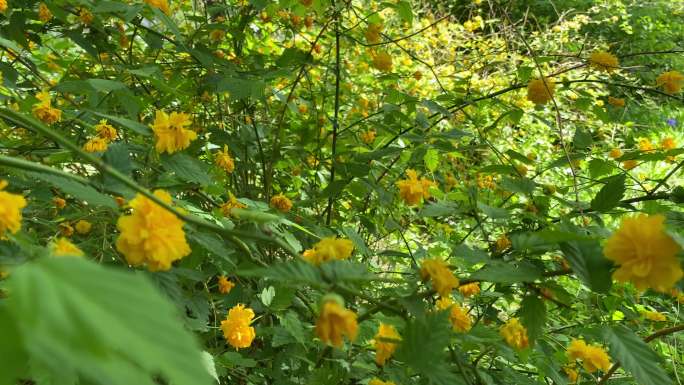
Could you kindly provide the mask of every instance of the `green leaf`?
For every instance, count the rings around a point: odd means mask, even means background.
[[[183,328],[177,310],[142,275],[106,268],[82,258],[43,258],[19,267],[9,280],[10,296],[7,309],[13,318],[18,321],[18,329],[31,362],[43,368],[51,378],[60,382],[71,372],[81,378],[80,383],[127,385],[133,384],[152,385],[159,376],[176,385],[194,385],[211,384],[211,378],[201,359],[201,352],[192,335]],[[9,332],[2,328],[0,335]]]
[[[102,79],[87,79],[89,80],[65,81],[60,83],[54,88],[58,91],[79,94],[95,91],[103,92],[107,92],[124,89],[127,89],[126,85],[121,82],[117,81]]]
[[[589,162],[588,166],[591,178],[597,178],[610,173],[615,168],[612,163],[601,159],[593,159]]]
[[[510,284],[520,282],[532,282],[542,277],[541,271],[535,266],[529,263],[521,262],[517,264],[510,262],[506,263],[497,261],[497,262],[489,264],[477,271],[471,274],[470,278],[483,281]]]
[[[129,129],[139,134],[147,136],[151,135],[152,133],[151,129],[147,126],[138,122],[128,119],[106,114],[97,111],[91,110],[85,110],[91,113],[106,119],[119,125]]]
[[[422,217],[435,217],[451,215],[458,212],[458,206],[453,203],[447,201],[438,202],[429,204],[424,206],[420,211],[418,215]]]
[[[77,199],[82,200],[96,206],[103,206],[118,210],[118,206],[113,198],[99,192],[92,187],[63,177],[42,173],[27,172],[26,174],[36,179],[42,180],[52,185],[65,193],[70,195]]]
[[[320,286],[324,284],[319,270],[315,267],[308,263],[300,260],[292,261],[275,264],[268,267],[255,269],[245,270],[240,271],[238,275],[270,278],[274,280],[281,281],[291,284],[304,283],[310,284],[316,286]]]
[[[398,14],[402,20],[410,24],[413,20],[413,14],[410,2],[404,0],[400,0],[395,6],[395,8]]]
[[[608,182],[604,185],[591,202],[591,208],[596,211],[605,212],[610,210],[618,205],[622,199],[626,190],[625,183],[626,177],[623,173],[614,177],[610,178]]]
[[[504,219],[509,217],[510,213],[506,209],[490,206],[485,204],[479,201],[477,204],[478,207],[484,214],[493,219]]]
[[[522,300],[518,314],[522,323],[527,329],[528,333],[528,337],[531,343],[541,336],[543,331],[543,327],[546,321],[546,308],[543,300],[535,295],[528,295]]]
[[[575,274],[593,291],[600,293],[607,293],[612,285],[611,272],[612,263],[603,256],[601,246],[597,240],[589,240],[585,241],[573,241],[560,243],[560,248]]]
[[[183,153],[177,153],[170,156],[161,156],[162,162],[167,169],[175,173],[178,178],[185,181],[202,185],[207,185],[211,184],[211,179],[207,172],[207,165],[188,155]]]
[[[437,168],[439,164],[439,152],[437,149],[431,148],[426,151],[426,152],[423,158],[426,167],[430,172],[434,172]]]
[[[257,362],[250,358],[244,358],[241,354],[237,352],[233,352],[229,351],[220,356],[217,360],[223,364],[230,367],[242,367],[251,368],[256,366]]]
[[[663,359],[656,353],[640,338],[625,326],[614,326],[612,327],[605,327],[601,330],[603,335],[610,347],[610,353],[623,367],[633,375],[637,383],[641,385],[662,385],[673,384],[673,380],[669,378],[667,374],[658,364]]]

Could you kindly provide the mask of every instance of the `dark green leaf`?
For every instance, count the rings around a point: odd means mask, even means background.
[[[596,211],[603,212],[607,211],[615,207],[619,204],[623,197],[626,189],[625,184],[626,177],[623,173],[614,177],[610,178],[608,182],[604,185],[591,202],[591,208]]]
[[[611,262],[603,257],[602,250],[597,240],[589,240],[587,241],[573,241],[561,243],[560,247],[572,269],[577,275],[591,290],[601,293],[607,293],[612,285],[611,273],[610,270],[612,266]]]
[[[658,365],[662,360],[659,355],[652,350],[646,343],[629,329],[623,326],[614,326],[612,327],[605,327],[601,330],[603,335],[610,347],[610,353],[623,367],[633,375],[636,382],[642,385],[664,385],[673,384],[673,381],[662,368]]]

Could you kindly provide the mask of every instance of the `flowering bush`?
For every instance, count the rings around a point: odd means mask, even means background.
[[[682,344],[684,199],[682,134],[684,7],[680,2],[641,2],[634,0],[541,2],[480,0],[463,2],[350,0],[206,1],[166,0],[59,1],[0,0],[0,384],[361,384],[366,385],[671,384],[684,375],[677,347]]]

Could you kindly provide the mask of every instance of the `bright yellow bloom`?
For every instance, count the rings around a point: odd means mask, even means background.
[[[173,112],[169,115],[163,111],[156,111],[155,120],[151,127],[154,133],[156,140],[155,149],[160,153],[166,152],[170,154],[187,148],[197,137],[196,132],[186,128],[191,123],[189,114]]]
[[[254,311],[250,308],[245,308],[243,304],[238,304],[229,310],[227,318],[221,322],[220,328],[222,329],[226,341],[232,346],[237,349],[250,347],[256,335],[255,329],[250,325],[255,315]]]
[[[511,318],[507,323],[500,328],[500,333],[503,338],[508,345],[516,349],[521,350],[526,348],[529,346],[529,342],[527,334],[527,329],[521,324],[517,318]]]
[[[45,23],[51,20],[53,16],[51,12],[46,5],[46,4],[41,2],[39,5],[39,9],[38,13],[40,21],[44,22]]]
[[[8,7],[7,0],[0,0],[0,12],[4,12],[6,11]]]
[[[503,234],[496,240],[495,244],[495,248],[497,252],[502,252],[506,250],[512,246],[512,243],[508,237],[504,234]]]
[[[435,183],[423,177],[419,181],[416,171],[411,169],[406,170],[407,179],[399,180],[396,184],[399,189],[399,193],[401,197],[407,204],[411,206],[419,204],[422,199],[429,199],[431,195],[430,196],[429,188],[435,184]]]
[[[496,186],[494,179],[491,175],[487,175],[479,174],[477,176],[477,184],[479,188],[484,189],[494,189]]]
[[[590,64],[595,68],[602,71],[611,72],[614,70],[619,68],[619,65],[617,57],[607,52],[603,51],[596,51],[591,53],[589,59]]]
[[[674,138],[670,137],[667,137],[662,140],[661,145],[664,150],[671,150],[676,148],[677,146],[675,141]]]
[[[117,136],[117,131],[114,127],[110,125],[106,119],[103,119],[94,127],[99,137],[109,142],[115,140]]]
[[[375,348],[376,352],[375,362],[382,367],[393,354],[397,347],[398,341],[393,342],[388,340],[401,340],[400,336],[394,326],[382,323],[381,323],[375,336],[373,344]]]
[[[60,197],[54,197],[52,201],[53,201],[53,203],[57,209],[61,209],[65,207],[67,203],[66,200]]]
[[[227,145],[224,145],[223,149],[216,154],[214,163],[220,168],[224,169],[229,174],[233,172],[235,167],[234,163],[234,159],[229,154]]]
[[[218,279],[218,284],[219,292],[222,294],[227,294],[231,291],[234,286],[235,288],[235,283],[227,279],[228,278],[222,275]]]
[[[682,88],[682,84],[684,81],[684,75],[683,75],[677,71],[669,71],[661,74],[657,77],[656,82],[657,86],[662,86],[665,92],[669,94],[674,94],[679,92]]]
[[[613,148],[609,153],[609,157],[615,159],[620,158],[623,154],[623,152],[618,148]]]
[[[77,232],[82,235],[88,234],[91,231],[92,227],[92,223],[89,222],[85,220],[80,220],[76,223],[75,228],[76,232]]]
[[[62,111],[58,109],[52,107],[50,97],[47,91],[42,91],[35,96],[41,101],[33,105],[32,110],[33,115],[40,120],[47,124],[51,124],[60,121],[61,117]]]
[[[552,99],[554,92],[555,88],[555,84],[552,80],[544,78],[544,80],[540,79],[534,79],[529,82],[527,88],[527,99],[532,102],[540,105],[545,104]]]
[[[368,383],[368,385],[395,385],[395,383],[391,381],[383,381],[377,378],[372,378]]]
[[[170,8],[168,4],[167,0],[145,0],[146,3],[153,7],[155,7],[159,9],[163,12],[168,15],[170,14]]]
[[[89,139],[83,146],[83,149],[87,152],[93,153],[94,152],[103,152],[107,150],[108,145],[107,140],[99,137]]]
[[[367,42],[370,44],[378,44],[381,40],[381,33],[383,29],[383,25],[380,23],[370,23],[367,28],[364,34]]]
[[[376,137],[376,131],[372,129],[369,130],[361,132],[360,137],[362,141],[366,144],[372,144],[374,141]]]
[[[79,20],[84,24],[89,26],[92,22],[94,18],[93,14],[86,8],[80,8],[78,16],[79,16]]]
[[[472,320],[465,308],[458,304],[453,302],[450,297],[441,297],[436,303],[437,308],[440,310],[449,310],[449,319],[452,325],[453,330],[461,333],[469,331],[472,326]]]
[[[354,247],[352,241],[346,239],[342,239],[334,237],[327,237],[322,239],[314,245],[312,249],[305,250],[302,257],[309,263],[316,265],[333,260],[341,260],[349,258],[351,255]]]
[[[657,291],[666,292],[684,275],[676,255],[680,250],[679,246],[665,231],[664,222],[666,218],[662,215],[649,215],[641,214],[637,216],[623,218],[620,228],[607,240],[603,250],[605,256],[618,265],[618,269],[613,273],[613,278],[622,282],[631,282],[640,290],[651,288]]]
[[[609,356],[606,352],[600,345],[594,344],[590,345],[586,344],[584,340],[578,339],[573,339],[565,352],[571,361],[578,360],[582,361],[583,366],[586,371],[590,373],[596,372],[599,369],[605,372],[610,368],[611,364]]]
[[[638,142],[638,146],[640,150],[640,151],[645,152],[653,151],[654,147],[650,140],[646,138],[640,138]]]
[[[656,322],[662,322],[667,320],[666,316],[659,312],[646,310],[642,312],[642,313],[646,319]]]
[[[447,265],[443,260],[435,258],[430,259],[424,259],[421,264],[420,274],[422,279],[425,280],[429,278],[431,280],[433,289],[442,297],[448,297],[454,288],[458,287],[459,282]]]
[[[209,37],[212,42],[218,43],[222,41],[226,34],[223,30],[219,29],[215,29],[210,32]]]
[[[58,225],[58,227],[59,231],[62,236],[68,237],[72,236],[74,232],[74,228],[67,222],[63,222]]]
[[[270,206],[274,208],[283,213],[286,213],[290,211],[293,205],[291,201],[287,197],[282,194],[278,194],[273,196],[270,200]]]
[[[459,286],[458,291],[466,298],[467,298],[471,296],[476,295],[480,293],[480,284],[477,282],[474,282]]]
[[[133,266],[145,264],[150,271],[168,270],[173,262],[187,256],[191,251],[186,239],[182,220],[172,213],[141,194],[137,194],[135,198],[128,203],[132,211],[130,215],[123,215],[118,219],[117,227],[121,233],[116,242],[117,250],[124,254],[128,263]],[[166,191],[156,190],[153,194],[166,204],[172,204],[172,198]]]
[[[9,184],[5,181],[0,179],[0,239],[6,239],[6,231],[15,234],[20,230],[22,218],[22,210],[27,204],[25,198],[19,194],[14,194],[3,190]]]
[[[633,159],[629,159],[622,162],[622,167],[626,170],[630,170],[636,167],[637,167],[638,164],[637,160]]]
[[[609,96],[608,99],[608,103],[613,106],[616,107],[624,107],[625,105],[625,99],[621,98],[616,98]]]
[[[564,366],[563,369],[567,376],[570,383],[576,383],[579,377],[579,374],[577,370],[572,366]]]
[[[392,57],[388,53],[384,52],[380,52],[372,55],[372,63],[373,67],[383,72],[391,72],[393,64],[392,61]]]
[[[53,242],[50,248],[54,256],[75,256],[80,257],[84,256],[83,251],[66,238],[62,237]]]
[[[317,336],[325,343],[337,347],[341,347],[343,343],[343,336],[345,336],[351,341],[355,340],[358,330],[357,315],[352,311],[345,308],[335,301],[329,300],[324,303],[316,323],[315,331]]]
[[[221,213],[225,216],[230,216],[233,208],[244,208],[248,207],[244,204],[238,201],[236,197],[231,193],[229,191],[229,200],[225,203],[220,206]]]

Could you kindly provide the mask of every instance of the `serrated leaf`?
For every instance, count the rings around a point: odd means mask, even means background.
[[[290,284],[305,283],[317,286],[323,285],[323,281],[319,270],[310,264],[300,260],[292,261],[275,264],[268,267],[241,271],[239,274],[246,276],[263,277],[285,282]]]
[[[479,270],[471,274],[470,278],[483,281],[510,284],[520,282],[532,282],[541,278],[542,272],[535,266],[531,264],[522,262],[515,264],[512,262],[507,263],[503,262],[498,262],[494,263],[491,263]]]
[[[437,168],[439,164],[439,152],[437,149],[431,148],[426,151],[426,152],[423,158],[426,167],[430,172],[434,172]]]
[[[641,385],[664,385],[673,384],[673,381],[667,374],[658,364],[663,359],[656,353],[640,338],[629,329],[623,326],[614,326],[612,327],[603,327],[602,333],[610,348],[610,354],[628,371],[633,375],[637,383]]]
[[[546,308],[544,303],[540,298],[535,295],[528,295],[522,300],[518,314],[523,325],[527,328],[529,341],[532,343],[542,335],[543,327],[546,321]]]
[[[173,172],[180,179],[189,182],[196,183],[202,185],[207,185],[211,183],[211,179],[207,172],[207,166],[198,160],[184,153],[177,153],[171,156],[162,156],[162,162],[167,169]]]
[[[596,211],[603,212],[610,210],[618,205],[624,196],[626,190],[625,183],[626,177],[623,173],[612,178],[604,185],[591,202],[591,209]]]
[[[603,256],[601,246],[597,240],[589,240],[585,241],[573,241],[560,243],[560,247],[574,273],[593,291],[600,293],[607,293],[612,285],[611,272],[612,263]]]

